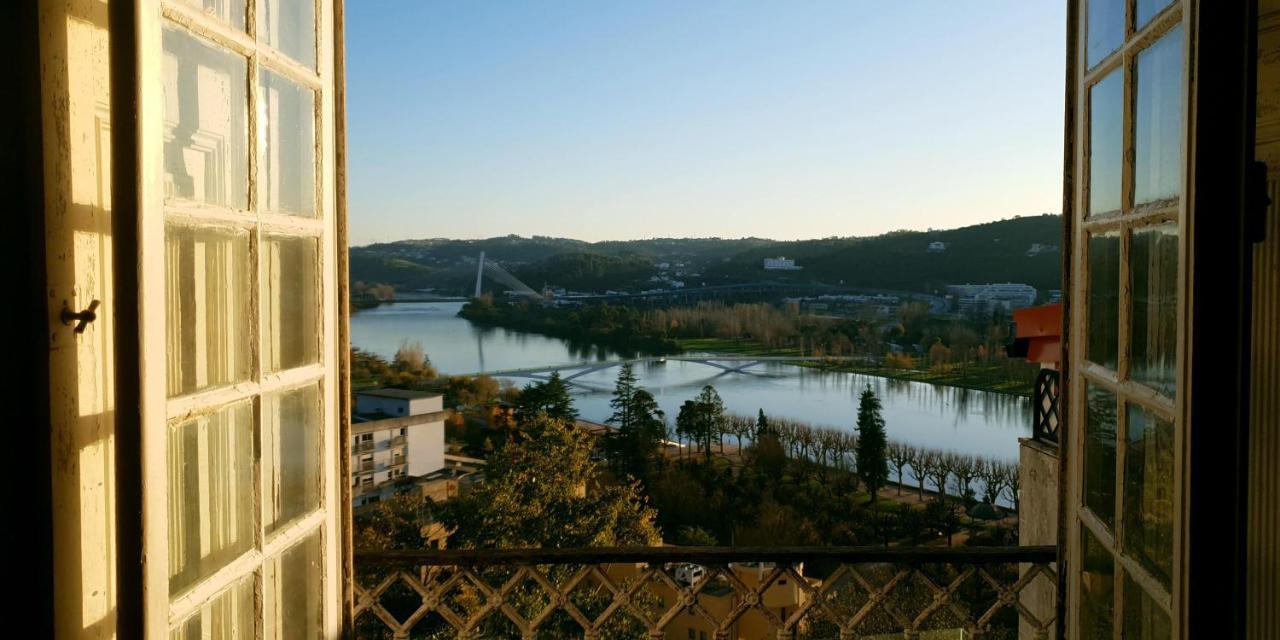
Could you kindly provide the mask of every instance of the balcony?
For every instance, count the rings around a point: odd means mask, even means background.
[[[371,452],[376,449],[376,441],[360,441],[355,448],[355,451],[360,453]]]
[[[768,548],[653,547],[647,548],[447,551],[428,550],[356,552],[355,623],[357,638],[465,637],[706,638],[836,638],[923,637],[945,637],[1048,638],[1054,629],[1055,546],[1022,547],[912,548],[852,547]]]
[[[401,435],[400,436],[396,436],[391,439],[389,445],[391,447],[398,447],[403,446],[407,444],[407,436]]]
[[[358,472],[371,472],[375,470],[376,463],[373,461],[360,461],[358,467]]]

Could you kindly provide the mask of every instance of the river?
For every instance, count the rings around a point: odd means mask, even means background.
[[[705,383],[715,386],[730,412],[754,416],[760,408],[768,414],[852,431],[856,416],[859,394],[868,384],[881,398],[888,437],[916,445],[1008,460],[1018,459],[1018,438],[1031,435],[1030,400],[1018,396],[858,374],[827,372],[789,365],[759,365],[747,373],[725,373],[702,364],[670,361],[636,367],[639,383],[653,393],[672,422],[682,402],[695,396]],[[391,304],[354,313],[350,319],[353,345],[390,358],[403,340],[420,341],[434,366],[443,374],[459,374],[617,359],[610,350],[576,346],[558,338],[476,326],[457,316],[461,302]],[[617,368],[585,375],[575,380],[585,386],[574,388],[574,401],[583,419],[603,422],[609,415],[610,394]],[[521,386],[529,380],[515,379]]]

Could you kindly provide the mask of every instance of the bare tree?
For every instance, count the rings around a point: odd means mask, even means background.
[[[971,490],[972,482],[977,473],[977,464],[973,456],[962,454],[953,454],[953,472],[956,482],[957,495],[965,502],[974,500]]]
[[[946,489],[948,480],[952,474],[954,469],[954,454],[950,452],[937,452],[934,463],[931,467],[931,477],[934,481],[935,485],[940,497],[944,498],[947,496]]]
[[[1020,468],[1018,463],[1014,462],[1003,463],[1003,472],[1005,488],[1015,511],[1019,511],[1020,493]]]
[[[932,476],[934,467],[939,454],[934,450],[920,449],[915,459],[910,466],[914,480],[917,482],[920,500],[924,500],[925,481]]]
[[[902,488],[904,467],[909,463],[909,454],[908,450],[910,446],[904,443],[892,440],[888,442],[886,449],[886,456],[891,466],[896,470],[897,478],[897,494],[901,496]]]
[[[983,498],[988,503],[994,505],[1003,491],[1004,485],[1004,476],[999,462],[984,458],[978,458],[977,475],[983,482]]]

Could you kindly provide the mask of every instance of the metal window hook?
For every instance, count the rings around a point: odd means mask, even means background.
[[[65,299],[60,315],[61,322],[65,325],[75,325],[74,332],[78,334],[83,333],[89,323],[94,322],[97,318],[96,309],[100,305],[100,301],[95,299],[91,301],[87,309],[79,312],[73,312],[69,304]]]

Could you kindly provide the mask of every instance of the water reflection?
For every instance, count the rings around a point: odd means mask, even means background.
[[[857,374],[828,372],[774,363],[756,366],[746,373],[729,373],[697,362],[651,362],[636,368],[641,383],[651,391],[668,416],[676,416],[681,402],[694,396],[705,383],[715,385],[730,412],[754,416],[760,408],[768,414],[824,426],[853,430],[859,394],[867,384],[882,398],[889,437],[922,446],[1011,460],[1017,458],[1017,438],[1031,435],[1030,401],[1022,397]],[[455,315],[461,303],[406,303],[359,312],[351,316],[352,338],[354,345],[390,357],[404,338],[421,341],[435,366],[444,373],[465,373],[617,359],[618,353],[585,344],[500,329],[476,327]],[[603,420],[611,413],[608,404],[617,368],[610,368],[575,378],[575,400],[584,419]]]

